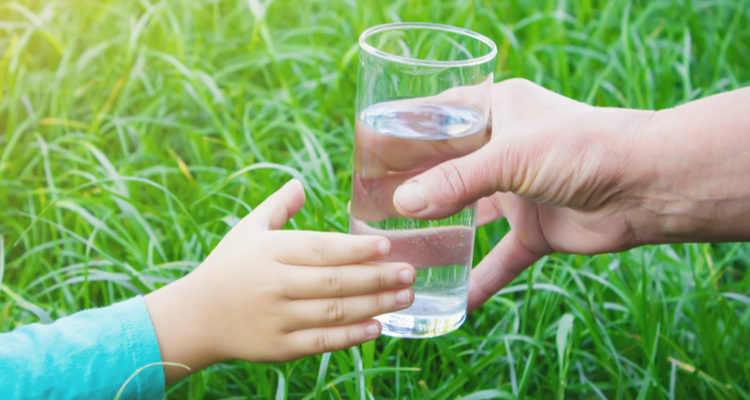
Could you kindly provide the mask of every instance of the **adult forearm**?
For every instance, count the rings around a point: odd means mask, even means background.
[[[640,241],[647,243],[698,241],[733,241],[750,240],[750,88],[744,88],[694,101],[674,108],[658,111],[649,122],[647,131],[636,141],[639,155],[637,170],[642,174],[644,185],[642,207],[632,221]]]

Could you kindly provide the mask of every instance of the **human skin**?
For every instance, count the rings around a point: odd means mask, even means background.
[[[416,271],[410,264],[377,262],[389,255],[391,247],[389,240],[379,236],[287,230],[278,230],[304,205],[304,191],[299,181],[291,181],[271,196],[233,227],[204,261],[188,275],[145,296],[145,302],[154,326],[163,361],[187,365],[191,370],[165,364],[164,369],[167,384],[214,363],[235,359],[257,362],[286,361],[317,353],[339,350],[374,339],[380,335],[381,327],[373,316],[406,308],[413,302],[414,294],[410,286],[416,278]]]
[[[483,224],[502,218],[508,219],[511,229],[471,273],[468,310],[475,309],[541,257],[552,252],[587,254],[620,251],[646,244],[704,241],[742,241],[750,239],[750,89],[744,88],[696,100],[673,108],[658,111],[595,107],[564,97],[523,79],[511,79],[494,84],[492,95],[492,135],[488,144],[471,154],[445,162],[405,182],[394,193],[394,208],[404,216],[424,219],[445,217],[478,200],[478,223]]]

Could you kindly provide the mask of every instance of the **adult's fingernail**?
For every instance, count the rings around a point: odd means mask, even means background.
[[[410,212],[418,212],[426,208],[428,204],[421,185],[415,181],[410,181],[398,187],[394,194],[394,200],[402,208]]]

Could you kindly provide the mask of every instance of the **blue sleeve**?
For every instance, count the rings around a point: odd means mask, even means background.
[[[50,324],[31,324],[0,335],[0,399],[113,399],[120,388],[136,370],[149,364],[162,361],[154,329],[142,297],[136,297],[107,307],[87,310],[57,320]],[[165,381],[162,366],[156,365],[144,369],[129,382],[120,399],[163,399]]]

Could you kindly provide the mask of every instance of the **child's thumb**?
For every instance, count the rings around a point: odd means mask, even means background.
[[[288,182],[282,187],[267,198],[259,205],[246,217],[240,223],[243,225],[249,226],[255,229],[265,229],[272,230],[279,229],[292,217],[299,211],[304,204],[305,200],[305,195],[302,183],[294,178]]]

